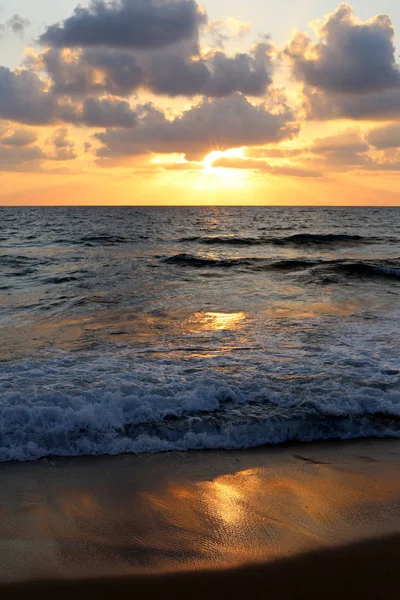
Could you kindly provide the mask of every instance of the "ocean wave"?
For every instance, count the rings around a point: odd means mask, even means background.
[[[294,271],[311,270],[313,275],[326,275],[327,273],[351,276],[378,278],[400,278],[400,264],[398,260],[384,261],[353,261],[349,259],[323,260],[309,260],[300,258],[294,259],[272,259],[255,257],[231,258],[224,258],[218,259],[182,253],[163,259],[164,263],[183,267],[202,268],[230,269],[239,268],[252,271]]]
[[[40,263],[39,259],[32,257],[28,257],[21,255],[4,254],[0,256],[0,266],[7,268],[18,268],[25,267],[31,265],[36,265]]]
[[[260,262],[262,259],[247,258],[217,259],[208,258],[208,257],[197,256],[185,253],[181,253],[170,257],[164,258],[162,262],[168,264],[198,268],[210,267],[227,268],[242,266],[251,266]]]
[[[397,279],[400,278],[400,265],[397,266],[392,264],[387,265],[383,264],[378,264],[363,262],[344,262],[336,264],[336,269],[351,275],[356,275],[378,277],[388,277]]]
[[[195,236],[191,237],[182,238],[178,241],[181,243],[188,243],[195,242],[200,244],[209,245],[229,245],[246,246],[259,245],[263,244],[268,243],[267,238],[244,237],[236,236],[208,236],[204,237]]]
[[[228,258],[214,259],[203,256],[199,256],[183,253],[162,259],[164,263],[185,267],[202,268],[214,268],[227,269],[241,267],[254,271],[271,270],[283,270],[292,271],[306,269],[320,264],[320,261],[307,260],[301,259],[274,260],[265,258],[250,257],[236,258]]]
[[[68,456],[194,450],[218,448],[245,448],[286,442],[367,437],[400,437],[400,407],[399,372],[391,369],[376,375],[376,382],[367,386],[363,379],[351,384],[344,378],[302,376],[301,387],[291,378],[284,380],[262,377],[243,372],[237,377],[221,374],[210,369],[188,375],[187,369],[174,362],[141,359],[131,362],[123,355],[90,357],[86,354],[58,355],[52,359],[3,364],[0,386],[0,461],[32,460],[49,456]]]
[[[179,242],[186,243],[194,242],[206,245],[231,245],[242,246],[265,245],[275,245],[279,246],[292,245],[326,245],[339,244],[362,243],[392,242],[397,240],[390,238],[384,239],[377,237],[366,237],[358,235],[342,234],[319,234],[306,233],[302,234],[298,234],[282,237],[253,237],[231,236],[207,236],[203,237],[199,236],[188,237],[180,239]]]
[[[87,235],[82,237],[78,239],[70,239],[64,238],[58,239],[53,242],[56,245],[67,245],[78,246],[82,245],[88,247],[111,246],[115,246],[124,244],[130,242],[131,240],[125,237],[114,235],[102,234],[104,235],[98,234],[100,235]]]
[[[69,283],[73,282],[78,281],[78,277],[74,275],[66,275],[64,276],[55,276],[49,277],[43,280],[42,279],[42,284],[60,285],[65,283]]]
[[[381,238],[373,237],[366,237],[358,235],[336,234],[311,234],[305,233],[303,234],[296,234],[291,236],[280,238],[276,238],[273,242],[279,245],[292,244],[304,245],[323,244],[336,244],[360,242],[365,243],[373,243],[383,241]]]

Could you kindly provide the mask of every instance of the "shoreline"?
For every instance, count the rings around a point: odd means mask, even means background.
[[[325,449],[339,445],[358,445],[364,443],[398,443],[400,447],[400,433],[399,436],[392,436],[378,437],[370,435],[345,439],[334,437],[330,438],[306,440],[292,440],[275,443],[269,443],[239,448],[219,448],[207,447],[200,449],[166,450],[131,452],[125,452],[114,454],[85,454],[61,455],[53,454],[36,458],[25,459],[3,460],[0,461],[0,476],[2,467],[14,465],[50,464],[53,466],[67,462],[97,461],[108,460],[117,460],[123,458],[138,458],[164,456],[179,456],[217,454],[222,455],[226,454],[241,453],[273,452],[295,449],[307,448],[313,450],[323,447]]]
[[[242,596],[251,585],[252,578],[278,591],[278,578],[296,580],[305,593],[306,580],[301,573],[319,569],[337,580],[335,590],[347,580],[345,565],[350,561],[348,585],[356,585],[353,563],[368,571],[359,585],[368,580],[368,588],[378,590],[378,572],[386,573],[385,586],[394,586],[394,578],[388,570],[400,548],[400,441],[372,439],[344,442],[317,442],[245,450],[47,459],[33,462],[0,464],[0,589],[6,598],[23,597],[27,589],[39,590],[43,598],[68,592],[101,598],[102,591],[137,589],[158,593],[165,584],[173,587],[175,596],[186,594],[190,586],[207,593],[202,581],[234,591],[242,585]],[[322,575],[317,573],[314,593],[321,593]],[[275,597],[304,597],[280,594]]]
[[[267,563],[220,571],[205,571],[149,576],[104,578],[63,581],[37,581],[0,586],[0,591],[8,600],[20,600],[34,594],[44,600],[56,598],[68,600],[72,597],[98,600],[141,595],[157,598],[165,597],[202,599],[227,597],[240,599],[247,595],[253,598],[267,598],[284,600],[325,598],[335,600],[339,598],[350,599],[376,600],[383,598],[390,600],[398,599],[398,556],[400,548],[400,535],[335,548],[325,549]]]

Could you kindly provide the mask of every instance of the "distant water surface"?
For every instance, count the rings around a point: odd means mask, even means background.
[[[27,460],[51,455],[114,454],[130,452],[247,447],[296,440],[343,439],[367,436],[400,438],[400,209],[396,208],[106,208],[0,208],[0,460]]]

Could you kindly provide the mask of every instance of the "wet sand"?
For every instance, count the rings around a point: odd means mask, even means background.
[[[33,591],[43,598],[85,597],[110,598],[136,593],[150,594],[154,597],[223,597],[314,598],[327,597],[398,598],[397,565],[400,547],[400,443],[395,441],[368,441],[316,444],[242,451],[68,459],[0,465],[0,592],[4,598],[24,598]]]
[[[75,598],[95,599],[128,598],[192,598],[196,599],[211,598],[260,598],[293,600],[298,599],[332,599],[397,600],[399,596],[398,581],[398,559],[400,544],[400,536],[351,545],[347,547],[324,550],[274,562],[229,570],[172,574],[168,575],[107,578],[100,578],[92,580],[54,581],[9,585],[2,587],[2,597],[12,600],[18,600],[30,597],[61,600]]]

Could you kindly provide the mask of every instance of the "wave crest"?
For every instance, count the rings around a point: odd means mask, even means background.
[[[325,245],[342,244],[365,243],[375,243],[383,241],[396,241],[392,239],[384,239],[376,237],[366,237],[358,235],[342,234],[324,234],[304,233],[302,234],[297,234],[281,237],[252,237],[230,236],[207,236],[203,237],[199,236],[188,237],[180,239],[179,242],[184,243],[190,243],[194,242],[205,245],[226,245],[243,246],[266,245],[288,246],[293,245],[305,246],[308,245]]]

